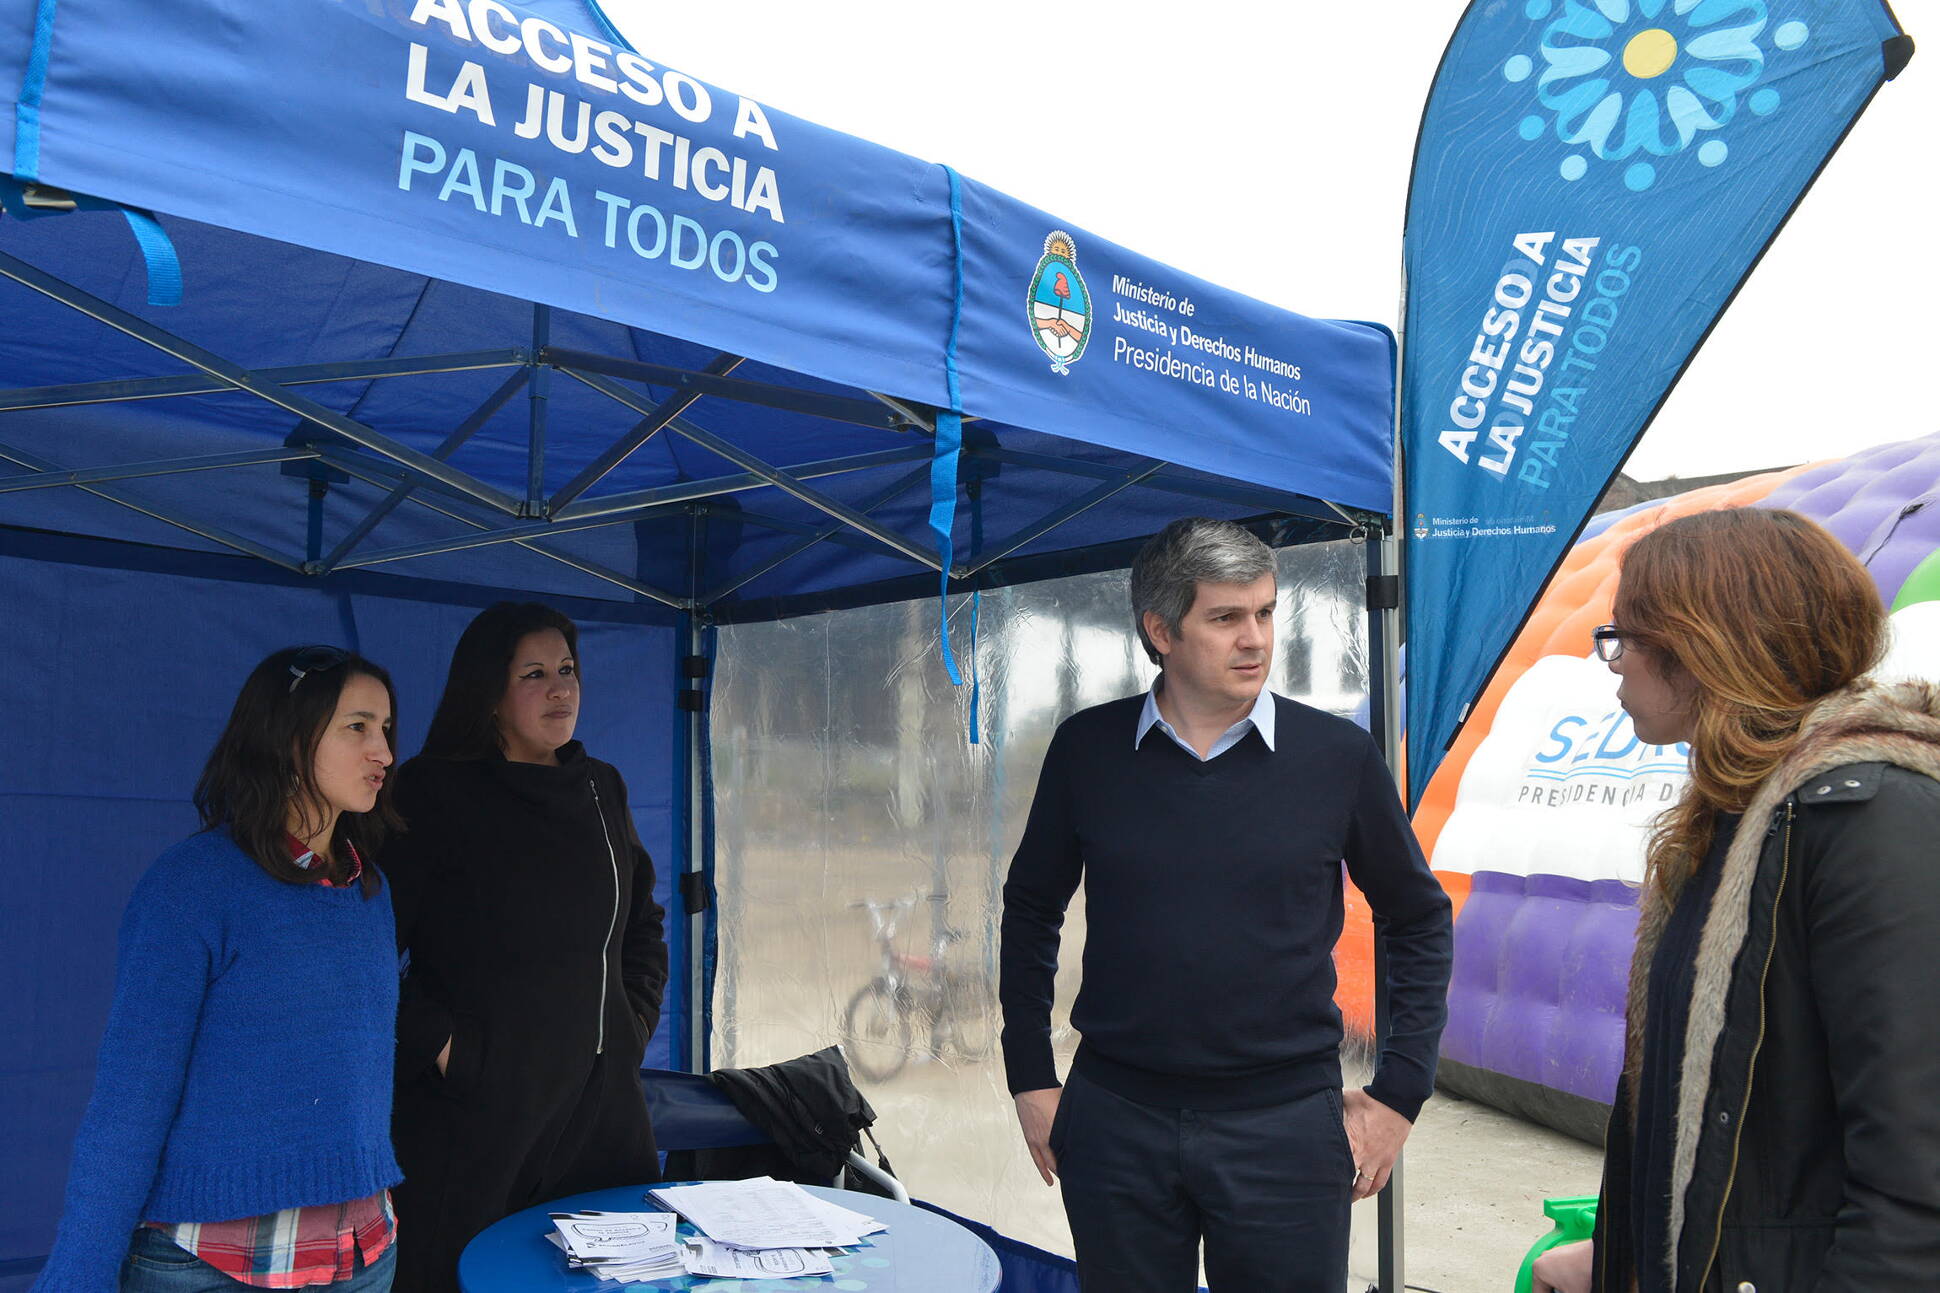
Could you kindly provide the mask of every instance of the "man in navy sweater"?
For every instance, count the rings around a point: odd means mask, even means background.
[[[1059,1177],[1086,1293],[1182,1293],[1195,1287],[1201,1242],[1210,1288],[1340,1292],[1345,1285],[1350,1202],[1381,1190],[1432,1084],[1451,956],[1450,903],[1426,865],[1376,745],[1354,724],[1267,692],[1276,590],[1272,551],[1238,525],[1198,518],[1173,522],[1141,549],[1131,575],[1132,612],[1144,647],[1163,671],[1150,693],[1100,705],[1065,720],[1048,748],[1029,819],[1004,888],[1000,989],[1007,1073],[1026,1143],[1047,1185]],[[1343,921],[1342,863],[1371,904],[1387,953],[1388,1035],[1368,1087],[1343,1093],[1332,951]],[[1082,877],[1088,898],[1083,980],[1071,1017],[1082,1038],[1067,1084],[1059,1088],[1049,1036],[1054,974],[1064,910]]]

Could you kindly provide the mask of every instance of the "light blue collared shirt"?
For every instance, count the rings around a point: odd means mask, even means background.
[[[1252,729],[1258,731],[1269,750],[1275,749],[1275,700],[1269,689],[1263,686],[1248,714],[1226,730],[1201,761],[1210,761],[1232,748]],[[1156,727],[1196,759],[1201,759],[1199,752],[1180,736],[1161,714],[1156,698],[1163,681],[1162,674],[1147,694],[1139,719],[1134,739],[1134,748],[1138,749],[1149,731]]]

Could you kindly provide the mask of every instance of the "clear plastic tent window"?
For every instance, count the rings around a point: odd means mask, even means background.
[[[1124,573],[1115,571],[994,590],[981,599],[976,657],[981,683],[981,743],[967,743],[971,687],[951,688],[938,667],[935,603],[909,602],[722,629],[713,718],[719,956],[713,1006],[712,1063],[722,1067],[769,1063],[840,1041],[878,1116],[881,1141],[913,1192],[1013,1236],[1068,1255],[1071,1246],[1061,1210],[1036,1177],[1019,1138],[997,1048],[996,968],[1001,886],[1035,789],[1039,760],[1059,720],[1078,709],[1148,688],[1154,673],[1131,632]],[[1273,690],[1335,713],[1365,717],[1368,689],[1363,547],[1341,541],[1282,550]],[[1055,1044],[1063,1067],[1078,1043],[1066,1019],[1085,930],[1081,891],[1064,930]],[[952,599],[953,634],[967,644],[969,598]]]

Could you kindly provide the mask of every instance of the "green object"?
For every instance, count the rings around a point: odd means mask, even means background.
[[[1541,1254],[1559,1245],[1592,1238],[1596,1218],[1597,1196],[1552,1198],[1544,1201],[1543,1213],[1554,1222],[1553,1228],[1532,1246],[1525,1257],[1517,1278],[1516,1293],[1532,1293],[1534,1263]]]
[[[1908,576],[1893,599],[1890,611],[1896,612],[1909,605],[1929,601],[1940,600],[1940,551],[1936,551],[1921,561]]]

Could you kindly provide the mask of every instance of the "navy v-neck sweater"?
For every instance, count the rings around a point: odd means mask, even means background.
[[[1073,1065],[1089,1079],[1128,1099],[1165,1108],[1232,1109],[1278,1104],[1339,1083],[1340,1026],[1332,952],[1343,922],[1342,863],[1369,901],[1387,945],[1390,1030],[1368,1093],[1412,1120],[1431,1091],[1451,960],[1450,902],[1424,861],[1384,763],[1369,735],[1350,722],[1277,696],[1274,750],[1254,731],[1216,759],[1201,762],[1155,729],[1134,749],[1142,695],[1084,710],[1061,725],[1047,750],[1031,812],[1004,889],[1000,986],[1008,1080],[1013,1093],[1056,1086],[1049,1022],[1060,931],[1067,905],[1082,877],[1087,897],[1082,985],[1071,1014],[1083,1041]]]

